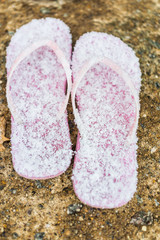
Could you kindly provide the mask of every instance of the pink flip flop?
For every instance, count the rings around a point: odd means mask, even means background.
[[[63,22],[58,19],[46,18],[47,19],[33,20],[19,29],[12,38],[7,51],[7,61],[6,65],[7,69],[7,95],[8,105],[12,114],[11,123],[11,129],[12,159],[14,168],[18,174],[26,178],[33,179],[41,179],[52,178],[61,174],[67,169],[70,164],[72,154],[70,137],[66,110],[71,88],[71,72],[70,68],[71,54],[71,37],[69,28]],[[64,94],[68,86],[67,95]]]
[[[74,50],[72,66],[73,75],[72,101],[75,118],[79,131],[77,142],[76,151],[77,151],[74,162],[73,177],[72,175],[74,189],[77,196],[82,202],[93,207],[102,208],[112,208],[119,207],[127,203],[133,196],[136,190],[137,178],[137,162],[136,158],[137,142],[136,132],[138,124],[139,110],[139,95],[141,80],[141,75],[138,58],[135,56],[134,51],[118,38],[104,33],[91,32],[83,35],[77,42]],[[75,105],[75,95],[76,97],[78,110]]]

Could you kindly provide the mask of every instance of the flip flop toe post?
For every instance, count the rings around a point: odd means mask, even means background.
[[[7,50],[7,98],[12,117],[11,120],[11,129],[12,159],[14,168],[18,174],[24,177],[32,179],[44,179],[54,177],[63,173],[68,167],[70,163],[72,154],[71,148],[71,144],[68,125],[67,114],[65,109],[67,104],[71,87],[71,72],[70,68],[71,52],[71,37],[69,29],[63,22],[57,19],[47,18],[46,19],[34,20],[18,29],[12,38]],[[64,94],[68,83],[68,90],[67,95]]]
[[[141,75],[138,58],[135,56],[134,51],[118,38],[104,33],[91,32],[83,35],[77,42],[74,50],[72,63],[73,77],[72,101],[75,118],[79,131],[77,142],[76,152],[74,163],[73,176],[72,176],[75,193],[82,202],[93,207],[102,208],[112,208],[119,207],[127,203],[133,196],[136,190],[137,180],[137,162],[136,158],[137,142],[136,132],[138,124],[139,108],[139,95],[141,79]],[[77,109],[75,103],[75,98],[77,102]]]

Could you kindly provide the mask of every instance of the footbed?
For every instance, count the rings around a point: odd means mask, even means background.
[[[16,110],[23,121],[23,124],[18,124],[12,115],[11,129],[12,159],[14,167],[18,174],[27,178],[36,179],[43,179],[57,176],[65,171],[68,167],[70,163],[72,154],[71,148],[71,144],[68,125],[67,115],[66,111],[59,122],[56,119],[60,106],[65,99],[66,81],[66,74],[54,51],[47,46],[43,46],[34,51],[19,64],[12,76],[10,86],[10,93]],[[61,21],[57,19],[45,18],[47,19],[33,20],[20,28],[13,37],[9,46],[7,49],[7,70],[9,71],[14,61],[21,52],[37,41],[49,39],[56,43],[63,51],[66,58],[70,63],[71,45],[71,38],[69,28]]]
[[[131,145],[126,145],[126,138],[133,123],[135,116],[135,104],[129,88],[123,79],[112,69],[101,63],[93,66],[85,75],[81,81],[77,90],[76,95],[77,104],[82,122],[84,126],[79,126],[77,121],[78,127],[83,129],[85,133],[85,138],[79,134],[77,141],[77,153],[74,160],[73,183],[76,194],[81,201],[93,207],[110,208],[122,206],[130,200],[136,190],[137,178],[137,163],[136,159],[137,139],[135,134]],[[132,79],[138,96],[140,85],[140,72],[138,60],[135,56],[133,51],[119,39],[107,34],[91,32],[83,35],[76,44],[73,55],[73,60],[72,64],[73,70],[73,81],[75,81],[79,70],[87,59],[99,57],[107,57],[121,66],[121,68],[129,74]]]

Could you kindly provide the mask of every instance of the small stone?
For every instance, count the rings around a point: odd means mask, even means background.
[[[147,227],[145,226],[143,226],[142,229],[142,231],[147,231]]]
[[[140,14],[138,13],[140,13],[142,12],[138,9],[137,8],[136,13]]]
[[[76,212],[80,212],[81,210],[82,209],[78,208],[77,207]]]
[[[149,57],[153,59],[156,58],[155,54],[149,54]]]
[[[132,218],[130,222],[132,224],[137,225],[135,226],[142,225],[152,225],[153,223],[153,216],[151,212],[147,212],[147,213],[143,211],[139,211],[141,212],[137,212]]]
[[[160,49],[160,43],[152,40],[153,39],[150,39],[148,40],[150,44],[154,47],[158,49]]]
[[[79,221],[83,221],[84,220],[82,216],[80,216],[79,219]]]
[[[152,153],[156,152],[157,148],[155,147],[154,146],[151,150],[151,154],[154,154]]]
[[[50,224],[46,224],[45,227],[48,228],[50,227]]]
[[[105,223],[110,226],[112,226],[112,224],[108,221],[105,222]]]
[[[32,211],[32,209],[31,207],[28,211],[28,215],[31,215]]]
[[[50,13],[50,9],[48,8],[42,7],[40,10],[40,11],[42,14],[46,14]]]
[[[34,240],[43,240],[45,233],[43,232],[39,232],[41,233],[36,233],[34,237]]]
[[[69,14],[65,13],[64,12],[63,17],[67,18],[69,16],[67,15]]]
[[[67,237],[71,235],[71,231],[70,230],[66,230],[65,234]]]
[[[125,36],[125,40],[128,40],[132,37],[129,36]]]
[[[41,209],[43,209],[44,205],[43,207],[43,204],[39,204],[38,207]]]
[[[38,179],[37,181],[36,179],[35,184],[38,189],[42,188],[42,185],[40,181]]]
[[[83,207],[83,205],[78,203],[77,204],[73,204],[69,205],[67,210],[67,214],[73,214],[77,212],[80,212],[82,207]]]
[[[137,201],[139,204],[143,203],[143,199],[138,195],[136,195]]]
[[[12,234],[14,240],[15,239],[16,239],[20,236],[15,232]]]
[[[10,189],[11,193],[16,194],[17,190],[13,188]]]
[[[3,190],[6,185],[0,185],[0,190]]]
[[[154,199],[156,207],[157,206],[159,206],[159,201],[158,203],[157,199]]]
[[[8,33],[11,37],[12,36],[14,35],[14,31],[8,31]]]

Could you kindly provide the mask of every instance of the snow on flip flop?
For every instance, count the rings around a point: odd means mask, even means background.
[[[70,68],[71,54],[71,37],[69,28],[59,19],[47,18],[46,19],[34,20],[18,29],[13,37],[7,49],[7,61],[6,65],[7,71],[7,99],[11,114],[11,131],[12,159],[14,168],[19,175],[31,179],[44,179],[54,177],[63,173],[68,167],[70,163],[72,154],[66,108],[71,88],[71,72]],[[66,86],[68,86],[67,94],[65,96]]]
[[[139,60],[135,55],[133,50],[118,38],[104,33],[91,32],[87,33],[80,37],[76,44],[73,55],[72,67],[73,73],[72,101],[75,118],[79,131],[74,162],[73,177],[72,175],[74,189],[77,196],[82,202],[93,207],[102,208],[112,208],[119,207],[127,203],[133,196],[136,190],[137,180],[137,162],[136,158],[137,142],[136,132],[138,124],[139,110],[139,95],[141,80],[141,72],[139,66]],[[77,101],[78,110],[75,105],[75,97]]]

